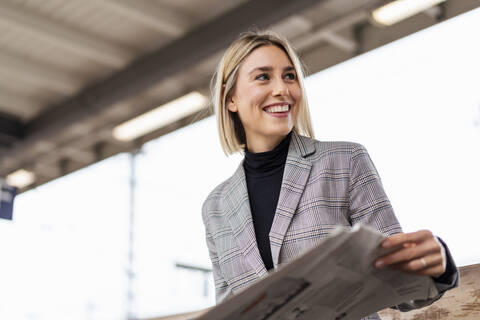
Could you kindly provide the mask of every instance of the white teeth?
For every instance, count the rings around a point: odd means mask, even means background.
[[[289,109],[289,105],[282,105],[278,106],[274,106],[265,108],[265,111],[268,112],[272,113],[281,112],[287,112]]]

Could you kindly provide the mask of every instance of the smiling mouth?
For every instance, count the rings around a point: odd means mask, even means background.
[[[264,111],[271,114],[280,113],[284,113],[289,112],[290,108],[290,104],[284,103],[286,104],[277,104],[268,106],[263,108]]]

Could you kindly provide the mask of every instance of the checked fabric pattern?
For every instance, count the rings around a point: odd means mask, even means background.
[[[337,225],[350,226],[360,223],[370,225],[387,236],[402,232],[389,201],[384,191],[378,174],[365,148],[359,144],[347,142],[322,142],[301,136],[293,132],[284,171],[279,199],[269,236],[274,267],[292,260],[319,242]],[[244,169],[241,163],[233,176],[215,188],[205,200],[202,210],[202,215],[206,230],[206,239],[212,263],[217,303],[264,277],[268,274],[258,250],[250,208]],[[374,314],[364,319],[379,319],[378,315]]]

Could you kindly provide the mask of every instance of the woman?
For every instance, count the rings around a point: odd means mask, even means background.
[[[401,246],[401,249],[376,261],[377,268],[393,267],[405,272],[433,277],[441,294],[457,284],[458,273],[446,247],[427,230],[410,233],[403,233],[384,192],[378,175],[364,147],[358,144],[346,142],[322,142],[314,140],[303,80],[303,73],[299,59],[287,41],[270,32],[251,32],[243,35],[228,48],[220,62],[213,83],[213,97],[222,147],[227,155],[238,151],[245,152],[245,157],[233,176],[215,188],[205,201],[202,212],[215,283],[217,303],[268,274],[279,265],[290,261],[319,242],[337,225],[351,226],[358,223],[370,225],[389,237],[381,244],[385,247]],[[434,299],[430,301],[418,301],[398,306],[402,311],[432,303]],[[368,319],[379,319],[377,315],[371,315]]]

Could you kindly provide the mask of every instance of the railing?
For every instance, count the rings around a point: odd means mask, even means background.
[[[460,286],[445,293],[442,298],[430,306],[404,313],[391,309],[382,310],[380,313],[382,320],[460,320],[480,320],[480,264],[476,264],[463,267],[460,267]]]

